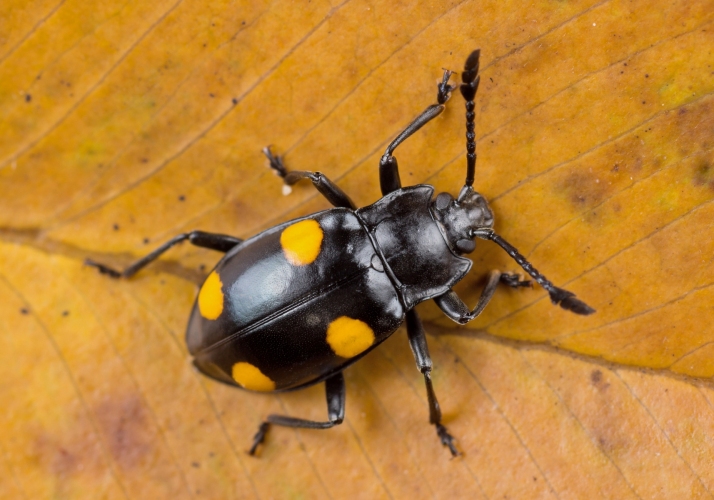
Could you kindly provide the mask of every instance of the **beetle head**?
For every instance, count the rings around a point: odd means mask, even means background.
[[[484,197],[475,191],[469,186],[465,186],[456,200],[448,192],[440,193],[432,203],[432,211],[436,220],[441,224],[448,243],[453,250],[459,253],[471,253],[475,248],[473,232],[478,229],[492,228],[494,223],[493,213]]]

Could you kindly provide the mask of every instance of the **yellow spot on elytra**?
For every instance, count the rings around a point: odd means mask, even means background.
[[[267,392],[275,390],[275,382],[261,372],[259,368],[247,362],[236,362],[232,368],[232,376],[235,381],[243,387],[250,390]]]
[[[327,342],[335,353],[339,356],[346,358],[351,358],[361,353],[370,347],[374,342],[375,338],[373,330],[364,322],[360,320],[342,316],[331,322],[327,330]]]
[[[316,259],[320,252],[321,245],[323,238],[323,231],[318,222],[312,219],[308,219],[292,224],[283,231],[280,238],[280,242],[287,260],[292,264],[297,266],[310,264]]]
[[[207,278],[202,286],[198,296],[198,304],[201,315],[205,318],[211,320],[217,319],[223,311],[223,299],[224,299],[220,277],[216,271],[213,271]]]

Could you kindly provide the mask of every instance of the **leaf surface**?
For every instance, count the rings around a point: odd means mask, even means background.
[[[428,3],[345,0],[306,3],[186,0],[81,2],[77,0],[11,1],[0,23],[0,381],[0,498],[712,498],[714,490],[714,362],[714,226],[714,2],[577,1],[565,2],[437,1]],[[468,52],[480,46],[482,83],[476,100],[477,166],[475,187],[492,203],[498,231],[556,284],[573,291],[598,312],[584,318],[552,306],[542,289],[499,290],[484,314],[464,328],[457,328],[430,302],[418,308],[428,325],[434,382],[447,425],[463,454],[452,461],[430,425],[424,385],[402,330],[346,373],[348,400],[345,424],[326,432],[273,429],[257,459],[245,454],[259,423],[271,412],[324,420],[323,387],[273,396],[250,394],[212,382],[192,370],[183,339],[186,319],[200,283],[220,255],[184,244],[130,280],[113,281],[82,265],[87,257],[121,268],[182,231],[198,229],[246,238],[278,223],[330,207],[308,183],[282,197],[280,183],[266,168],[260,149],[271,143],[290,168],[323,171],[363,207],[379,199],[378,161],[387,144],[422,109],[432,103],[442,67],[459,71]],[[430,183],[439,191],[457,192],[464,179],[464,105],[456,92],[444,113],[397,149],[403,184]],[[474,269],[455,289],[468,304],[475,304],[489,269],[518,270],[498,247],[483,241],[472,256]]]

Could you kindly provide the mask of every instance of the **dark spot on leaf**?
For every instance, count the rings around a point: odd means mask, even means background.
[[[695,170],[694,177],[693,181],[695,186],[702,186],[707,185],[710,189],[714,190],[714,168],[711,163],[703,159],[698,165]]]
[[[607,390],[609,388],[610,384],[604,380],[602,372],[598,369],[592,371],[590,377],[592,385],[602,392]]]
[[[216,96],[212,93],[209,93],[209,95],[212,99],[213,98]]]
[[[104,403],[100,404],[95,411],[97,421],[107,443],[110,452],[116,461],[123,467],[130,467],[140,465],[144,457],[150,452],[154,438],[154,432],[148,428],[147,424],[149,420],[147,410],[138,396],[132,395],[123,398],[114,396],[106,399]]]
[[[580,210],[588,207],[592,207],[596,206],[609,196],[609,192],[613,186],[605,180],[608,172],[602,173],[593,172],[588,170],[579,169],[577,170],[572,170],[568,176],[563,179],[562,184],[562,188],[568,195],[572,203]]]
[[[26,308],[21,308],[20,311],[21,314],[25,315],[29,314],[29,310]]]
[[[29,103],[32,99],[32,98],[31,94],[26,94],[25,97],[25,101]]]
[[[112,227],[113,227],[113,230],[118,231],[120,229],[119,225],[115,223]]]
[[[197,462],[193,462],[192,461],[191,466],[195,468],[199,468],[200,466],[201,465]]]
[[[178,200],[182,202],[185,201],[185,196],[183,195],[179,195],[178,198]]]
[[[62,310],[62,316],[65,317],[69,316],[69,312],[68,310],[64,310],[63,312]]]
[[[232,100],[232,104],[235,105],[238,103],[238,99],[237,98],[233,98]]]
[[[148,239],[150,238],[143,238],[143,240],[142,240],[144,244],[148,244],[150,240]]]

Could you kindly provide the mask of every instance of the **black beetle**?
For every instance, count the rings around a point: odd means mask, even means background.
[[[428,184],[402,188],[394,151],[397,146],[441,112],[455,87],[448,84],[452,73],[447,70],[438,86],[437,103],[428,107],[390,143],[380,161],[379,170],[382,199],[359,210],[339,187],[319,172],[287,171],[279,157],[264,149],[273,171],[283,178],[286,188],[306,178],[335,208],[283,223],[244,241],[232,236],[195,231],[177,236],[121,272],[90,260],[86,263],[115,278],[130,277],[174,245],[183,241],[226,253],[202,285],[189,321],[185,342],[199,371],[221,382],[256,391],[288,391],[325,381],[329,421],[319,422],[272,414],[259,427],[249,454],[263,442],[270,424],[325,430],[343,422],[345,411],[345,386],[342,371],[391,335],[406,320],[408,337],[418,367],[425,379],[431,420],[443,445],[457,456],[453,438],[441,423],[441,412],[430,377],[432,367],[423,326],[413,307],[431,298],[450,319],[463,325],[478,316],[493,296],[499,281],[511,287],[530,286],[517,275],[493,270],[475,308],[471,311],[451,288],[468,273],[473,262],[462,256],[475,250],[475,238],[491,240],[501,246],[537,283],[547,290],[553,303],[578,314],[588,315],[595,311],[568,291],[556,287],[536,270],[518,251],[493,231],[494,216],[485,198],[473,190],[475,164],[474,99],[479,83],[479,49],[468,56],[459,89],[466,101],[467,172],[465,184],[456,199],[444,192],[433,198],[434,188]]]

